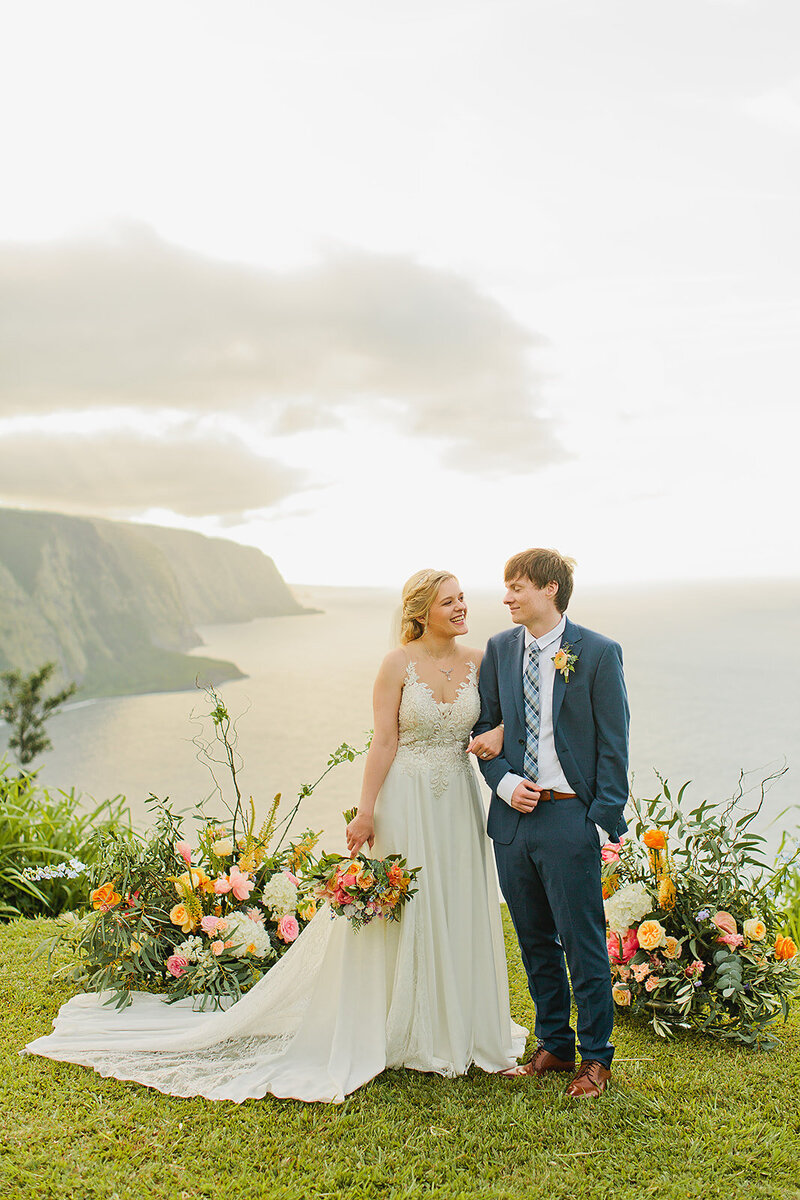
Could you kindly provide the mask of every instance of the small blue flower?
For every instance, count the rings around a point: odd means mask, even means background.
[[[696,919],[699,921],[703,921],[708,919],[710,915],[710,910],[704,908],[699,911],[696,915]]]

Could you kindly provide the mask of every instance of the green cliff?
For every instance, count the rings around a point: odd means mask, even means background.
[[[47,513],[0,509],[0,670],[11,666],[28,671],[51,659],[57,662],[61,680],[77,680],[84,697],[192,688],[196,678],[213,683],[243,676],[234,663],[188,655],[186,651],[203,644],[195,626],[302,612],[271,560],[256,549],[183,531]]]

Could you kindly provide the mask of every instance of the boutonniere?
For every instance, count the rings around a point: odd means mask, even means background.
[[[560,672],[566,682],[568,682],[570,673],[574,671],[578,660],[578,656],[571,652],[571,648],[568,643],[564,643],[551,660],[554,663],[556,670]]]

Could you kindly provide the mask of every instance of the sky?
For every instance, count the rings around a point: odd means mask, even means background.
[[[421,566],[452,568],[467,587],[500,584],[505,558],[528,545],[552,545],[577,558],[579,578],[588,583],[800,576],[800,539],[796,537],[800,293],[800,11],[795,0],[295,0],[1,1],[0,118],[4,172],[0,230],[0,504],[174,525],[258,545],[293,583],[396,585]]]

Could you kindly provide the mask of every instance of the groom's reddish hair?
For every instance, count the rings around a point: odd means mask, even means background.
[[[532,548],[512,556],[505,565],[504,578],[507,584],[521,578],[528,578],[537,588],[541,589],[551,582],[555,582],[559,587],[553,601],[561,614],[566,610],[573,590],[573,571],[576,564],[575,560],[564,556],[554,549]]]

